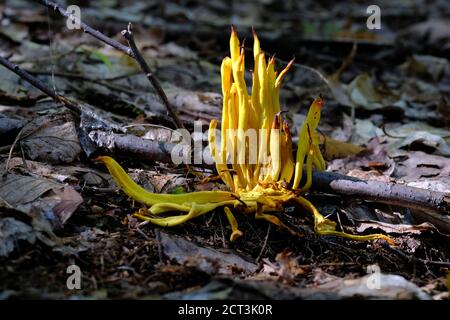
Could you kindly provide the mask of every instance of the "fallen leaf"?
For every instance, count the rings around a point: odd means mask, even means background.
[[[220,299],[230,299],[234,300],[245,299],[266,299],[289,300],[293,299],[312,300],[337,300],[360,299],[371,299],[402,300],[406,299],[417,300],[429,300],[431,297],[414,284],[401,276],[381,273],[372,274],[362,277],[354,279],[350,279],[342,278],[330,275],[322,271],[321,277],[324,284],[306,288],[297,286],[287,285],[272,281],[251,280],[234,278],[224,278],[214,279],[205,286],[198,288],[190,288],[187,290],[172,292],[164,295],[164,298],[169,299],[191,300],[196,299],[212,299],[216,297]]]
[[[25,125],[26,121],[26,120],[16,116],[16,117],[0,114],[0,136],[4,139],[6,140],[6,137],[11,134],[15,132],[17,134],[20,129],[21,128]],[[6,141],[2,141],[2,143],[6,143]]]
[[[21,79],[20,77],[15,74],[11,72],[0,72],[0,97],[1,101],[8,101],[14,103],[35,102],[39,98],[44,96],[44,94],[34,87]]]
[[[390,181],[390,177],[396,168],[396,162],[387,155],[386,144],[381,143],[379,138],[373,138],[367,143],[366,141],[366,151],[346,158],[331,160],[328,164],[327,169],[331,171],[339,171],[346,174],[363,179],[376,180],[388,182]]]
[[[434,153],[439,154],[445,156],[450,156],[450,148],[446,141],[441,137],[437,135],[434,135],[428,132],[422,131],[418,131],[407,137],[402,141],[397,144],[394,144],[393,148],[399,146],[401,147],[410,146],[413,144],[421,144],[427,147],[429,147],[435,150]]]
[[[56,188],[50,190],[47,196],[42,199],[47,205],[51,206],[53,211],[58,218],[61,224],[65,224],[81,203],[83,203],[83,199],[79,193],[70,187],[63,187],[62,189]]]
[[[426,76],[430,78],[434,81],[437,81],[445,75],[450,74],[450,64],[448,60],[444,58],[439,58],[434,56],[426,55],[413,55],[407,59],[407,60],[401,67],[413,74],[417,74],[421,76]]]
[[[372,138],[384,136],[383,130],[376,126],[371,120],[367,119],[355,119],[354,132],[351,139],[351,142],[357,145],[366,145]],[[347,116],[344,117],[348,119],[347,124],[351,119]]]
[[[347,85],[344,84],[340,82],[339,78],[335,75],[330,75],[332,76],[327,77],[327,84],[331,91],[334,97],[341,105],[349,107],[353,107],[354,105],[353,101],[352,100],[351,101],[347,92]]]
[[[417,286],[403,277],[398,275],[385,274],[381,273],[375,273],[356,279],[346,279],[342,278],[314,288],[317,290],[327,290],[336,291],[338,295],[342,299],[357,298],[362,299],[409,299],[430,300],[431,298]]]
[[[17,43],[19,43],[29,37],[28,27],[26,25],[17,23],[13,23],[9,22],[2,26],[2,30],[0,32],[1,35]]]
[[[169,101],[177,110],[180,114],[191,120],[203,120],[208,122],[214,119],[220,118],[221,103],[222,99],[220,94],[209,92],[197,92],[178,89],[176,90],[171,90],[167,93]]]
[[[65,117],[44,116],[35,119],[25,126],[21,135],[21,144],[29,157],[33,160],[43,161],[49,163],[71,163],[77,158],[81,151],[80,145],[74,122]]]
[[[435,191],[438,192],[449,193],[450,180],[449,176],[445,177],[445,176],[440,177],[442,178],[432,178],[422,179],[415,181],[410,181],[406,183],[405,184],[405,185],[418,188]],[[450,170],[447,170],[447,171],[450,176]]]
[[[2,201],[6,202],[7,205],[14,207],[18,207],[30,203],[48,191],[54,188],[60,187],[59,185],[49,180],[28,176],[9,174],[0,178],[0,197]]]
[[[374,110],[379,109],[383,107],[382,100],[381,96],[376,89],[373,81],[369,74],[365,73],[359,75],[348,85],[347,90],[349,96],[352,102],[357,106],[362,107],[368,110]]]
[[[425,153],[421,151],[409,151],[406,155],[400,154],[395,156],[402,156],[397,162],[397,164],[393,174],[394,177],[407,181],[417,181],[426,178],[433,178],[435,182],[437,182],[442,179],[443,183],[450,175],[450,158]],[[448,192],[448,185],[447,190]]]
[[[70,217],[84,200],[72,187],[59,184],[43,178],[13,174],[8,174],[0,179],[0,202],[3,202],[2,206],[12,207],[14,209],[35,217],[43,217],[42,224],[47,224],[46,219],[51,226],[44,229],[51,229],[61,227]]]
[[[283,251],[278,253],[275,259],[275,262],[271,262],[268,258],[261,259],[264,262],[263,267],[258,273],[250,277],[250,279],[259,280],[273,280],[292,285],[295,284],[296,278],[305,274],[305,270],[299,266],[297,258],[292,257],[292,252],[287,251]]]
[[[352,224],[361,223],[370,223],[374,221],[389,224],[407,224],[411,225],[413,223],[413,219],[411,215],[408,210],[400,208],[394,208],[391,206],[380,204],[374,204],[370,203],[362,204],[357,204],[355,203],[346,208],[342,210],[348,219],[354,223]]]
[[[238,271],[248,274],[256,271],[257,267],[255,264],[246,261],[242,258],[232,253],[223,253],[219,251],[208,248],[201,247],[180,237],[174,236],[161,232],[161,244],[166,255],[171,259],[173,259],[179,263],[195,267],[209,274],[234,274]]]
[[[324,144],[324,151],[323,155],[326,160],[330,160],[338,158],[344,158],[349,156],[358,154],[365,150],[366,148],[355,145],[354,144],[336,140],[330,137],[319,134],[319,138],[320,144]]]
[[[432,18],[432,19],[412,25],[405,30],[399,33],[399,37],[407,39],[416,39],[416,41],[420,41],[422,45],[428,45],[432,46],[439,47],[443,50],[450,48],[450,32],[448,27],[450,23],[449,19],[440,19]]]

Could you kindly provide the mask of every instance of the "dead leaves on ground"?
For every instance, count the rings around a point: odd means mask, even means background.
[[[165,127],[172,123],[165,110],[131,59],[82,35],[60,30],[53,23],[52,60],[48,45],[47,17],[44,11],[26,10],[15,0],[6,2],[7,14],[16,18],[2,24],[0,50],[21,66],[31,71],[60,94],[91,104],[88,109],[106,121],[82,114],[81,125],[69,116],[55,112],[55,106],[38,91],[10,72],[0,72],[0,132],[2,152],[1,164],[3,172],[9,147],[18,136],[17,146],[8,167],[11,173],[1,180],[0,255],[21,254],[22,242],[57,242],[50,233],[71,222],[78,213],[93,215],[99,227],[86,227],[71,239],[74,250],[61,249],[69,255],[85,250],[98,250],[117,262],[123,252],[115,226],[111,232],[100,229],[109,227],[102,219],[125,215],[123,204],[131,204],[116,194],[106,174],[97,171],[86,158],[99,149],[90,133],[93,129],[131,134],[154,141],[177,142],[178,136]],[[311,94],[328,92],[322,148],[330,162],[328,169],[367,179],[395,182],[448,193],[450,182],[449,137],[449,61],[442,53],[448,51],[448,21],[439,19],[425,20],[400,31],[387,25],[377,34],[367,31],[360,13],[363,4],[349,13],[345,4],[337,4],[325,12],[318,3],[267,1],[263,4],[242,3],[233,17],[242,28],[254,26],[287,56],[297,55],[299,63],[333,72],[346,54],[333,49],[349,40],[363,40],[352,62],[335,78],[328,78],[328,88],[322,81],[302,81],[311,76],[311,72],[298,66],[286,89],[282,89],[282,107],[297,124],[303,115]],[[198,119],[208,122],[220,113],[219,70],[216,60],[221,58],[220,35],[230,23],[224,13],[233,9],[221,1],[190,3],[189,11],[179,2],[164,3],[164,10],[153,10],[155,4],[132,1],[125,6],[111,1],[101,7],[82,8],[88,20],[100,23],[107,21],[117,31],[130,20],[143,28],[136,31],[136,39],[147,61],[162,82],[170,100],[187,124]],[[371,297],[360,289],[366,278],[357,277],[350,279],[326,275],[301,264],[302,257],[281,249],[265,256],[255,275],[260,280],[244,282],[238,279],[213,280],[201,289],[169,294],[165,297],[239,297],[245,294],[261,297]],[[343,201],[333,205],[326,197],[323,209],[346,228],[376,228],[392,234],[401,240],[401,249],[409,254],[423,254],[430,246],[424,238],[437,235],[433,225],[415,220],[411,212],[379,205]],[[236,248],[225,252],[203,247],[201,237],[197,244],[174,240],[164,238],[163,249],[180,271],[185,265],[215,274],[236,275],[253,269],[256,264],[247,261],[249,268],[234,268],[244,262],[236,257]],[[151,191],[174,192],[220,188],[217,183],[197,184],[198,178],[193,179],[162,164],[130,162],[130,174]],[[389,2],[385,4],[390,21],[400,20],[417,10],[415,1],[404,4],[401,11]],[[384,277],[382,281],[404,285],[403,297],[418,297],[417,291],[404,281]],[[136,274],[122,268],[119,274],[108,275],[106,280],[114,283]],[[299,290],[291,285],[304,285],[310,276],[317,287],[330,283],[328,288]],[[399,57],[396,42],[415,50]],[[140,235],[131,223],[126,245]],[[384,298],[398,297],[398,291],[382,290]],[[283,48],[281,38],[297,44],[294,49]],[[288,12],[303,12],[304,18],[301,24]],[[159,280],[151,280],[149,286],[170,288]],[[355,123],[347,115],[351,106],[356,108]],[[445,254],[430,251],[436,260],[446,260]],[[364,53],[364,42],[371,43],[369,55]],[[302,242],[296,252],[309,252]],[[197,37],[198,27],[209,39]],[[199,254],[190,257],[187,248]],[[435,10],[431,4],[424,11]],[[171,41],[165,42],[167,32]],[[223,243],[211,241],[218,247]],[[436,286],[442,291],[443,283]],[[50,72],[55,72],[54,82]]]

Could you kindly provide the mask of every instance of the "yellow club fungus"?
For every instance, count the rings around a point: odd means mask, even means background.
[[[286,225],[277,217],[269,212],[281,212],[285,203],[298,205],[310,213],[314,219],[314,229],[317,234],[338,236],[358,240],[383,239],[394,245],[393,240],[383,234],[361,235],[353,235],[336,230],[336,223],[323,217],[310,201],[300,196],[310,189],[312,181],[312,169],[324,170],[326,165],[320,151],[316,129],[319,123],[324,100],[320,97],[315,99],[310,106],[305,122],[299,132],[298,146],[295,161],[292,152],[292,140],[288,124],[283,119],[280,111],[279,90],[284,77],[293,64],[293,60],[277,75],[274,58],[267,60],[265,54],[261,49],[259,40],[255,32],[253,53],[254,59],[251,94],[249,94],[244,76],[245,70],[244,50],[240,45],[236,30],[232,28],[230,43],[231,56],[223,59],[221,69],[223,104],[221,126],[221,142],[219,147],[216,141],[216,129],[218,124],[216,120],[210,122],[209,139],[210,149],[219,175],[230,191],[205,191],[181,194],[157,194],[146,191],[134,182],[114,159],[103,155],[96,159],[104,163],[118,185],[129,197],[148,206],[148,209],[141,209],[134,216],[160,226],[169,227],[178,225],[222,207],[232,229],[230,240],[234,240],[242,234],[233,213],[237,207],[243,212],[268,221],[295,234],[300,234]],[[302,179],[303,170],[307,176]],[[178,213],[167,216],[167,213]]]

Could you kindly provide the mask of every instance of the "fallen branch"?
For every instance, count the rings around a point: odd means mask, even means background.
[[[94,29],[80,20],[79,19],[80,24],[80,28],[86,33],[115,48],[116,49],[121,51],[133,58],[134,58],[132,50],[128,47],[115,40],[108,37],[99,31]],[[74,22],[76,21],[75,17],[57,3],[52,1],[44,0],[38,0],[41,4],[51,9],[70,20]]]
[[[136,46],[131,29],[131,24],[128,25],[128,29],[123,32],[124,37],[126,38],[130,46],[128,47],[115,40],[110,38],[99,31],[94,29],[80,20],[80,28],[86,33],[92,36],[106,44],[126,54],[136,60],[148,79],[170,115],[174,123],[177,128],[185,128],[169,102],[167,97],[159,82],[143,58]],[[47,0],[39,0],[38,2],[55,11],[67,18],[75,22],[75,17],[57,3]]]
[[[166,163],[172,163],[171,153],[176,144],[159,142],[141,138],[130,134],[120,134],[112,132],[107,132],[99,130],[90,131],[91,140],[96,142],[99,147],[103,147],[116,154],[138,159],[143,160],[147,160],[158,161]]]
[[[350,196],[366,200],[385,203],[414,209],[427,210],[435,210],[446,214],[450,214],[450,194],[412,187],[399,184],[368,180],[363,180],[337,173],[327,172],[317,172],[316,170],[313,174],[313,180],[312,189],[318,191],[335,194]]]

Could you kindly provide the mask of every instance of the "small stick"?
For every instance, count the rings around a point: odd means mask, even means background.
[[[158,94],[166,108],[168,112],[174,121],[177,128],[184,128],[184,126],[171,106],[166,95],[159,82],[142,56],[136,45],[132,31],[132,26],[131,21],[128,25],[127,29],[123,30],[122,34],[127,41],[133,53],[134,58],[138,63],[140,67],[145,74],[150,83],[154,88]]]
[[[129,43],[130,47],[128,47],[96,30],[91,27],[80,20],[80,28],[86,33],[96,38],[106,44],[126,54],[136,60],[147,77],[173,120],[176,127],[179,128],[185,128],[183,124],[178,117],[176,113],[171,106],[165,93],[156,77],[153,74],[140,53],[135,44],[133,35],[131,29],[131,22],[128,26],[128,29],[123,31],[122,33]],[[49,0],[39,0],[40,3],[45,6],[52,9],[68,19],[74,20],[74,17],[58,4]]]
[[[20,76],[20,77],[28,82],[43,92],[47,95],[53,98],[54,100],[59,101],[59,99],[57,95],[41,81],[25,71],[15,64],[11,62],[7,59],[1,56],[0,57],[0,63],[8,69]]]
[[[81,113],[78,107],[67,99],[63,97],[58,95],[51,89],[41,81],[24,70],[4,57],[0,56],[0,64],[4,66],[8,69],[13,72],[32,85],[47,95],[55,100],[59,105],[60,103],[78,115]]]

